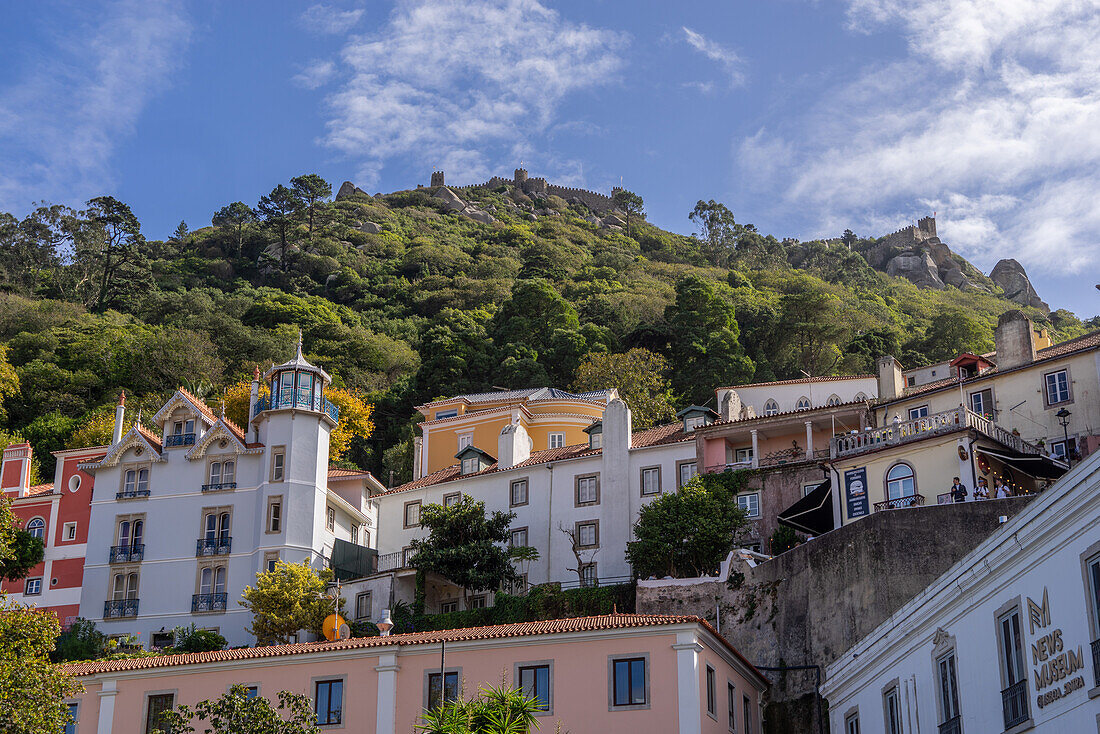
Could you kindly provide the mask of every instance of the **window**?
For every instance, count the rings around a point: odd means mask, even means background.
[[[806,397],[804,396],[799,398],[796,405],[796,410],[807,410],[811,408],[811,401]]]
[[[1088,594],[1090,611],[1094,626],[1093,635],[1093,639],[1100,639],[1100,556],[1096,556],[1087,562]],[[1095,673],[1100,677],[1100,669]]]
[[[867,397],[865,393],[860,392],[855,395],[855,401],[863,402],[867,402]],[[858,721],[857,724],[858,727]]]
[[[476,595],[469,598],[468,607],[470,609],[482,609],[487,606],[486,595]]]
[[[887,496],[890,500],[903,498],[915,495],[915,478],[913,470],[908,464],[899,463],[891,467],[886,475],[887,485]]]
[[[280,560],[278,551],[270,551],[265,553],[263,569],[269,572],[274,570],[276,565]]]
[[[754,455],[751,446],[746,448],[739,448],[734,450],[734,457],[735,463],[751,463]]]
[[[32,538],[44,539],[45,529],[45,523],[42,517],[35,517],[26,523],[25,530]]]
[[[230,513],[216,510],[206,512],[204,520],[204,540],[210,543],[219,543],[224,544],[229,542],[231,529],[230,522]]]
[[[896,686],[892,686],[884,695],[884,712],[886,728],[886,734],[901,734],[901,722],[898,698],[898,690]]]
[[[637,658],[619,659],[612,660],[612,707],[645,706],[648,702],[647,659],[643,657]]]
[[[271,482],[277,482],[283,481],[285,472],[285,450],[281,448],[274,450],[272,455],[271,476]]]
[[[510,505],[514,506],[527,505],[529,500],[528,479],[513,480],[510,484]]]
[[[860,734],[860,726],[858,712],[847,715],[845,722],[844,734]]]
[[[114,601],[118,601],[132,599],[137,599],[138,593],[138,575],[135,571],[130,573],[118,573],[114,577],[112,596]]]
[[[463,458],[461,464],[461,474],[469,474],[477,472],[479,469],[479,463],[477,457]]]
[[[371,592],[368,591],[357,594],[356,599],[356,619],[361,620],[370,619],[372,612],[372,601]]]
[[[75,540],[77,536],[77,523],[73,522],[68,522],[63,524],[63,532],[62,536],[63,540],[68,541]]]
[[[431,709],[438,708],[444,701],[448,702],[457,700],[459,696],[459,672],[447,670],[441,676],[440,672],[428,673],[427,695],[426,708]]]
[[[753,725],[752,704],[751,699],[747,696],[743,696],[743,705],[745,729],[745,734],[753,734]]]
[[[335,509],[332,507],[327,507],[326,512],[326,527],[329,532],[334,532],[335,528]]]
[[[267,517],[267,524],[266,533],[277,533],[281,532],[282,500],[282,496],[273,496],[268,498]]]
[[[593,562],[591,563],[586,563],[581,565],[581,585],[584,587],[593,587],[597,586],[598,582],[597,564]]]
[[[576,505],[595,504],[599,504],[599,482],[598,475],[588,475],[576,477]]]
[[[759,493],[752,493],[737,496],[737,501],[738,507],[746,512],[746,516],[750,518],[755,518],[760,516],[760,497]]]
[[[598,432],[590,434],[589,441],[589,445],[591,449],[598,449],[602,448],[602,432]]]
[[[69,715],[72,720],[64,726],[63,734],[76,734],[76,727],[78,719],[78,704],[67,704],[66,707]]]
[[[447,418],[457,417],[458,413],[458,409],[450,409],[448,410],[437,411],[435,415],[436,420],[440,419]]]
[[[841,404],[841,399],[835,393],[828,398],[826,405],[829,406],[836,406]]]
[[[511,531],[510,538],[510,546],[515,547],[525,547],[529,545],[528,540],[528,528],[519,528]]]
[[[359,525],[354,523],[350,525],[349,537],[352,544],[358,545],[359,541]]]
[[[245,689],[245,696],[246,700],[256,698],[259,694],[259,686],[247,686]]]
[[[136,489],[139,494],[148,492],[149,474],[148,468],[144,468],[137,471],[137,484]]]
[[[145,726],[144,730],[145,734],[149,734],[161,728],[163,714],[171,710],[174,705],[174,694],[168,693],[166,694],[156,694],[147,696],[146,709]]]
[[[549,712],[551,707],[550,686],[551,672],[549,663],[538,665],[520,665],[517,676],[519,687],[529,698],[535,698],[538,702],[537,711]]]
[[[458,504],[461,502],[462,494],[461,492],[447,493],[443,497],[443,503],[444,507],[450,507]]]
[[[1067,368],[1053,372],[1044,375],[1045,393],[1046,402],[1048,406],[1052,406],[1071,401],[1070,386]]]
[[[708,665],[705,672],[706,688],[706,698],[707,712],[711,717],[716,718],[716,688],[715,671],[712,667]]]
[[[440,613],[447,613],[454,612],[458,611],[458,600],[451,600],[449,601],[442,601],[440,604]]]
[[[1051,454],[1064,460],[1071,454],[1072,440],[1071,438],[1070,442],[1063,440],[1053,441],[1049,444]]]
[[[660,466],[656,467],[643,468],[641,471],[641,493],[643,496],[660,494],[661,490],[661,477]]]
[[[704,425],[704,416],[691,416],[684,419],[684,427],[687,432],[693,431]]]
[[[907,379],[907,386],[911,387],[915,386],[916,378],[915,376],[909,376],[905,379]]]
[[[908,409],[908,416],[909,420],[916,420],[920,418],[927,417],[929,413],[928,404]]]
[[[42,590],[42,577],[26,579],[24,594],[28,596],[35,595],[40,595]]]
[[[548,434],[548,448],[552,449],[557,448],[562,448],[565,444],[565,434],[560,432],[556,432]]]
[[[408,528],[419,526],[419,518],[421,503],[420,501],[414,501],[410,502],[406,502],[404,506],[404,527]]]
[[[764,415],[767,416],[775,415],[779,413],[779,407],[777,401],[770,399],[765,402],[764,408]]]
[[[370,531],[363,527],[362,532],[362,546],[370,548]]]
[[[990,418],[994,418],[994,406],[991,389],[984,389],[970,394],[971,410],[975,413]]]
[[[679,487],[683,487],[697,475],[697,465],[695,461],[685,461],[683,462],[678,462],[677,468],[678,472]]]
[[[735,686],[731,683],[727,683],[727,700],[728,722],[728,727],[730,732],[736,732],[736,727],[737,699]]]
[[[576,529],[577,545],[582,548],[589,548],[598,547],[599,542],[598,537],[598,521],[577,523]]]
[[[458,435],[458,451],[460,451],[468,446],[472,445],[472,441],[473,433],[465,433]]]
[[[343,679],[329,680],[317,681],[315,685],[315,712],[318,726],[342,724],[342,699]]]
[[[1002,693],[1004,720],[1006,730],[1027,719],[1029,715],[1027,696],[1026,673],[1019,608],[1017,607],[998,618],[1001,674],[1005,688]]]
[[[942,723],[951,722],[959,717],[959,702],[956,671],[956,665],[954,651],[941,657],[937,662],[937,666],[939,682],[939,693],[941,704]]]

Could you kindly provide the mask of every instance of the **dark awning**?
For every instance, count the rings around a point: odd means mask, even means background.
[[[797,531],[816,536],[825,533],[834,529],[834,519],[831,486],[831,479],[825,479],[823,482],[795,503],[779,514],[777,518],[779,524],[787,526]]]
[[[347,581],[366,577],[376,572],[376,565],[377,551],[336,538],[333,545],[331,560],[331,566],[337,581]]]
[[[1006,451],[997,451],[979,446],[975,449],[980,453],[993,457],[1009,466],[1035,478],[1042,479],[1059,479],[1068,469],[1068,465],[1059,460],[1043,455],[1029,455]]]

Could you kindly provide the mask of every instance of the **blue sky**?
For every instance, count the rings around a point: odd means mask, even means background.
[[[1100,308],[1100,53],[1100,0],[716,0],[708,2],[622,0],[433,2],[136,1],[7,3],[0,9],[0,209],[24,214],[39,199],[73,204],[106,192],[131,204],[151,237],[166,237],[181,219],[200,227],[220,205],[239,199],[254,204],[260,195],[297,174],[316,171],[336,185],[350,179],[372,193],[426,184],[434,165],[456,184],[510,174],[521,159],[530,172],[560,183],[603,191],[620,182],[644,196],[651,221],[674,231],[691,232],[687,215],[698,199],[717,199],[765,232],[804,239],[838,235],[846,226],[865,235],[882,235],[935,210],[942,239],[987,272],[1002,256],[1020,259],[1043,299],[1087,318]]]

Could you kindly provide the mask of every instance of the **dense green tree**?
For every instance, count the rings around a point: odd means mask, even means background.
[[[292,178],[290,182],[294,193],[300,202],[306,216],[308,236],[312,242],[316,215],[320,212],[325,202],[332,194],[332,186],[317,174],[308,174]]]
[[[243,253],[244,235],[247,226],[257,221],[257,216],[255,211],[245,203],[238,201],[220,208],[212,217],[212,224],[216,227],[225,229],[232,232],[236,241],[235,255],[239,256]]]
[[[929,363],[952,360],[962,352],[982,354],[993,350],[993,330],[989,323],[983,321],[964,309],[953,307],[937,310],[932,320],[919,349]]]
[[[90,199],[74,239],[75,245],[74,258],[81,271],[77,289],[83,296],[85,305],[96,311],[102,311],[132,295],[132,289],[151,282],[145,250],[145,241],[139,221],[128,205],[110,196],[103,196]]]
[[[224,649],[227,643],[225,638],[213,630],[198,629],[196,625],[193,623],[188,626],[177,627],[173,630],[174,643],[171,650],[176,653],[188,653],[214,651]]]
[[[108,638],[106,634],[99,631],[93,621],[78,616],[58,637],[55,648],[50,654],[50,658],[54,663],[88,660],[99,658],[104,654]]]
[[[276,239],[279,255],[278,260],[279,266],[285,273],[289,267],[290,246],[294,245],[293,234],[297,225],[296,218],[302,207],[301,199],[290,189],[280,184],[267,195],[261,197],[256,209],[260,220],[264,226]]]
[[[626,216],[626,230],[627,236],[632,236],[632,222],[634,218],[645,216],[643,198],[639,195],[624,189],[620,188],[613,191],[612,200],[616,207],[623,211]]]
[[[192,706],[182,704],[161,715],[156,731],[160,734],[190,734],[196,731],[193,722],[200,722],[202,734],[316,734],[320,731],[316,725],[317,719],[310,696],[283,690],[278,692],[279,706],[274,706],[263,696],[249,696],[244,684],[234,684],[228,692],[213,700],[204,700]]]
[[[631,410],[633,423],[636,428],[645,428],[661,422],[671,420],[675,413],[672,401],[671,386],[667,378],[669,367],[668,361],[661,356],[642,348],[635,348],[619,354],[602,353],[588,353],[578,367],[571,389],[576,392],[615,388]]]
[[[261,644],[286,643],[302,629],[321,635],[324,618],[334,611],[334,602],[326,594],[327,583],[333,578],[331,570],[315,571],[305,562],[296,565],[279,560],[273,570],[257,573],[255,586],[247,586],[242,593],[241,606],[252,612],[253,620],[248,630]],[[343,599],[339,598],[339,608],[343,607]]]
[[[42,539],[33,536],[24,529],[18,529],[15,533],[7,554],[0,562],[0,578],[12,581],[20,580],[26,577],[29,571],[44,560],[44,543]]]
[[[185,221],[181,220],[173,232],[172,237],[178,243],[182,244],[187,240],[190,233],[190,229]]]
[[[727,267],[736,248],[740,227],[735,221],[733,213],[724,205],[713,200],[706,202],[699,200],[688,218],[702,229],[699,236],[702,251],[707,260],[716,267]]]

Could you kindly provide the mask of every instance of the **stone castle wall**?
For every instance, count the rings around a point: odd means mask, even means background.
[[[536,195],[541,197],[558,196],[567,201],[575,200],[579,201],[596,213],[604,213],[615,208],[614,202],[610,196],[589,190],[562,186],[550,183],[541,177],[528,177],[526,169],[516,169],[512,181],[495,175],[486,182],[455,187],[456,190],[483,189],[495,189],[501,186],[512,186],[529,195]],[[444,185],[444,176],[442,171],[432,173],[432,187]]]

